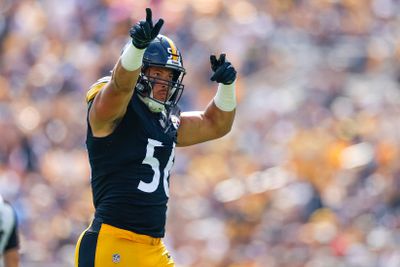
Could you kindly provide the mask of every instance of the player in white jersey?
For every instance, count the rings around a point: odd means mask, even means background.
[[[0,267],[19,267],[19,254],[18,249],[19,247],[18,230],[16,213],[9,203],[4,201],[0,194]]]

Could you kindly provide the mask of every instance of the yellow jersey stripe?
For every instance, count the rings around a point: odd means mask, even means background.
[[[87,93],[86,96],[86,101],[87,103],[91,101],[96,96],[106,83],[107,82],[103,82],[101,83],[97,83],[93,85]]]
[[[94,99],[94,98],[104,86],[107,82],[111,80],[111,77],[109,76],[105,76],[97,81],[97,82],[92,85],[86,95],[86,101],[87,103]]]

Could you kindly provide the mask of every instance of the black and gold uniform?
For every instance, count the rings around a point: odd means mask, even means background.
[[[94,204],[96,210],[94,221],[80,242],[91,241],[92,253],[96,253],[96,265],[81,265],[85,266],[108,266],[102,264],[103,261],[111,263],[120,261],[125,257],[140,256],[140,260],[152,261],[152,257],[143,257],[144,251],[130,252],[123,256],[122,248],[109,248],[105,246],[103,252],[96,244],[101,236],[97,236],[104,232],[104,236],[122,236],[126,239],[139,240],[143,239],[144,243],[158,246],[158,250],[165,250],[165,261],[170,260],[160,238],[164,236],[168,198],[169,178],[169,173],[174,161],[174,154],[177,130],[179,119],[179,110],[176,106],[166,112],[152,113],[135,92],[124,116],[112,134],[103,138],[94,137],[89,125],[87,135],[87,146],[92,173],[91,181]],[[157,265],[143,265],[147,266],[159,266]],[[139,241],[140,247],[144,246]],[[83,255],[87,251],[81,251]],[[112,242],[101,242],[107,244]],[[79,255],[80,260],[84,258]],[[120,243],[114,241],[113,244]]]
[[[169,178],[174,159],[174,154],[180,118],[180,111],[176,103],[179,99],[184,86],[180,83],[184,74],[180,56],[172,42],[167,38],[160,35],[147,49],[143,59],[145,67],[150,66],[152,62],[159,60],[155,65],[169,67],[174,70],[174,77],[170,85],[170,101],[161,105],[150,97],[149,91],[154,81],[142,74],[136,86],[135,91],[124,115],[112,133],[105,137],[97,137],[93,136],[89,121],[86,142],[91,168],[91,182],[95,212],[95,217],[91,225],[80,237],[75,254],[75,267],[92,267],[117,266],[121,267],[146,266],[174,266],[173,262],[161,240],[165,232],[166,215],[169,192]],[[111,78],[105,77],[92,86],[87,95],[88,110],[90,110],[92,102],[95,96]]]

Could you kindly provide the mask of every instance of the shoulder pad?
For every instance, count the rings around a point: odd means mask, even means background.
[[[98,80],[92,85],[86,95],[86,101],[88,104],[91,100],[95,99],[94,98],[98,93],[104,86],[107,83],[111,80],[111,76],[105,76]]]

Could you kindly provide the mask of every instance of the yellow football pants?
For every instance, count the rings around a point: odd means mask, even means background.
[[[175,267],[174,263],[161,239],[139,234],[118,228],[99,222],[95,220],[88,229],[83,232],[78,240],[75,252],[75,267]]]

